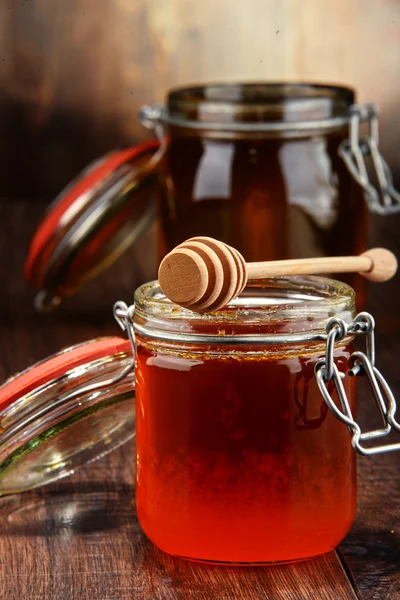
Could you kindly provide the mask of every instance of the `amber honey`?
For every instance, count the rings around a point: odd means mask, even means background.
[[[166,301],[154,297],[143,312],[143,293],[136,298],[138,320],[136,380],[137,400],[137,510],[142,529],[155,544],[167,553],[203,561],[246,564],[295,561],[327,552],[335,547],[347,533],[354,517],[356,497],[354,452],[349,441],[347,430],[326,407],[314,380],[314,366],[324,352],[322,343],[273,343],[273,336],[303,335],[307,326],[311,337],[318,331],[325,315],[338,308],[339,299],[319,298],[284,298],[288,290],[280,290],[281,299],[264,300],[257,306],[257,296],[239,300],[239,307],[232,307],[220,315],[191,318],[189,311],[169,307]],[[347,339],[336,351],[335,359],[339,369],[345,371],[351,347]],[[215,343],[188,343],[186,336],[201,336],[215,334]],[[234,344],[233,337],[249,335],[259,339],[255,344]],[[348,296],[339,310],[350,318],[353,300]],[[347,377],[345,385],[348,397],[354,402],[352,380]],[[163,338],[171,336],[171,341],[158,339],[161,326]],[[300,319],[302,301],[307,306]],[[313,303],[319,307],[311,317]],[[260,343],[260,336],[265,336],[266,344]],[[342,294],[351,288],[341,286]],[[181,343],[175,338],[183,335]]]

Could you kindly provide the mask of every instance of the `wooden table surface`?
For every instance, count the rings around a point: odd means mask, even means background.
[[[134,500],[134,443],[129,444],[93,464],[77,471],[73,476],[39,490],[0,499],[0,600],[253,600],[348,599],[352,598],[390,600],[400,599],[400,453],[358,460],[359,499],[357,517],[349,534],[336,552],[294,565],[258,568],[232,568],[210,567],[173,558],[157,550],[143,535],[136,519]],[[136,282],[151,277],[148,256],[154,257],[152,232],[142,239],[136,251],[123,258],[112,270],[54,315],[37,316],[32,307],[33,291],[27,288],[21,274],[28,241],[43,209],[41,204],[0,201],[0,373],[2,379],[65,346],[101,335],[119,334],[111,316],[112,303],[120,298],[130,303]],[[399,309],[400,279],[399,275],[393,282],[370,288],[368,306],[378,320],[377,362],[391,384],[396,396],[400,400],[399,343],[400,323]],[[399,217],[375,220],[371,239],[398,251]],[[372,425],[374,421],[371,400],[362,394],[359,404],[359,416],[364,423]]]

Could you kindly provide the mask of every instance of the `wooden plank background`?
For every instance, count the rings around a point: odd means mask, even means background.
[[[219,80],[309,80],[350,84],[359,91],[359,100],[379,102],[382,110],[381,136],[383,149],[395,171],[400,174],[400,155],[398,148],[400,133],[400,2],[395,0],[260,0],[52,0],[0,0],[0,194],[11,197],[51,197],[92,158],[119,144],[134,142],[147,136],[136,117],[140,105],[162,100],[167,89],[176,85]]]

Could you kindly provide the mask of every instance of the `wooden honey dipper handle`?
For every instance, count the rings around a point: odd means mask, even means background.
[[[240,294],[248,281],[281,276],[331,273],[358,272],[371,281],[388,281],[397,271],[397,260],[393,253],[383,248],[372,249],[359,256],[333,257],[246,263],[238,251],[228,245],[208,237],[196,237],[186,241],[168,254],[160,264],[158,276],[161,289],[168,298],[175,303],[197,312],[211,312],[223,307]]]
[[[365,252],[359,256],[321,257],[317,258],[284,260],[280,261],[258,262],[248,263],[247,267],[248,279],[259,279],[278,276],[333,273],[359,273],[371,281],[382,282],[389,280],[397,272],[397,260],[393,253],[386,249],[382,248],[375,248]]]

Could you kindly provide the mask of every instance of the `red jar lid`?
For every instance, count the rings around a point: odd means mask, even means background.
[[[71,474],[77,466],[92,461],[117,447],[135,435],[135,424],[133,359],[129,341],[116,337],[108,337],[94,340],[68,348],[10,378],[0,389],[0,495],[18,492],[40,486]]]
[[[51,205],[32,239],[25,267],[25,278],[41,291],[37,298],[37,308],[44,310],[56,306],[62,298],[73,294],[87,281],[109,266],[129,245],[133,243],[154,218],[157,183],[156,171],[161,154],[158,141],[154,140],[139,146],[112,152],[91,164],[68,186],[61,193]]]

